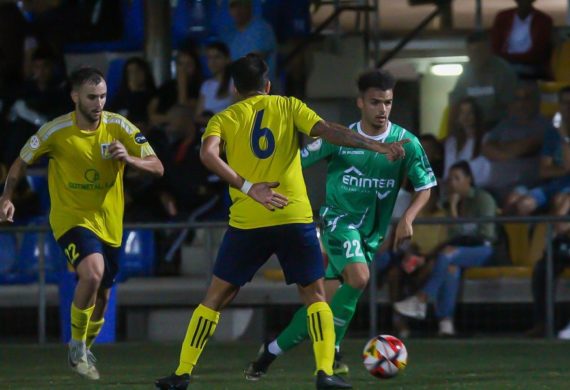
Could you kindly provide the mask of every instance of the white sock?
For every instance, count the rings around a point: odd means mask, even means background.
[[[268,351],[272,354],[278,356],[282,354],[283,354],[283,352],[281,348],[279,346],[276,339],[275,340],[271,342],[268,346]]]
[[[335,345],[335,350],[338,354],[340,351],[340,346],[339,345]]]

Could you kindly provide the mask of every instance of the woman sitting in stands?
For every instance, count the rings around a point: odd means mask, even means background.
[[[206,46],[207,66],[213,77],[203,82],[200,90],[200,94],[195,115],[198,126],[205,126],[211,117],[234,103],[235,97],[232,92],[232,86],[229,66],[231,61],[229,48],[222,42],[212,42]]]
[[[455,335],[453,319],[462,271],[467,268],[483,266],[491,261],[494,251],[493,246],[497,236],[495,223],[467,223],[449,226],[449,239],[433,252],[434,264],[432,273],[426,284],[420,292],[394,305],[396,311],[403,315],[418,319],[425,319],[427,312],[427,300],[435,301],[435,313],[439,323],[439,336],[451,336]],[[451,166],[449,173],[449,189],[447,211],[450,218],[495,217],[497,208],[496,202],[489,193],[475,186],[472,172],[468,162],[460,161]]]

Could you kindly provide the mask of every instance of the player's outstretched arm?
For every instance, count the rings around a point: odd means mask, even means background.
[[[431,194],[431,188],[426,189],[415,192],[414,196],[405,212],[398,223],[395,231],[394,240],[394,249],[397,249],[404,241],[412,238],[413,234],[413,229],[412,225],[418,214],[425,206],[428,202]]]
[[[141,171],[146,172],[159,177],[164,175],[164,168],[160,160],[155,155],[141,158],[130,156],[124,145],[119,141],[113,141],[109,147],[109,153],[113,159],[124,161],[128,165],[133,167]]]
[[[13,223],[13,219],[15,208],[12,202],[12,198],[17,185],[19,181],[24,174],[27,168],[26,162],[19,157],[18,157],[11,166],[7,176],[2,196],[0,196],[0,222],[8,221]]]
[[[288,202],[287,197],[272,190],[280,184],[276,182],[270,182],[250,183],[231,168],[224,160],[220,158],[220,137],[214,136],[209,136],[203,140],[200,152],[200,157],[203,164],[209,169],[227,182],[233,187],[239,189],[243,192],[268,209],[272,211],[276,208],[282,208],[286,206]]]
[[[310,135],[313,137],[320,137],[332,144],[370,150],[381,154],[385,154],[387,158],[391,161],[405,157],[405,153],[403,145],[409,142],[409,139],[404,139],[400,141],[391,143],[381,143],[367,138],[341,125],[332,122],[328,122],[323,120],[316,123],[311,130]]]

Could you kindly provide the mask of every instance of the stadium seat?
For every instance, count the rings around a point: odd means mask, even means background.
[[[33,232],[26,232],[23,237],[19,253],[19,261],[17,266],[17,270],[27,282],[37,281],[38,276],[38,264],[40,252],[39,241],[39,233]],[[46,283],[58,283],[60,277],[62,273],[66,268],[67,263],[64,255],[50,232],[44,233],[44,247],[45,261]]]
[[[119,57],[110,61],[108,66],[105,80],[107,84],[107,101],[112,102],[118,91],[122,81],[123,69],[127,59]]]
[[[40,203],[40,211],[42,215],[48,215],[50,208],[50,199],[48,187],[48,180],[46,175],[27,175],[26,179],[30,189],[38,195]]]
[[[150,230],[125,230],[123,237],[123,242],[120,257],[120,270],[116,281],[123,281],[132,276],[150,276],[154,274],[155,260],[155,249],[154,232]]]
[[[570,72],[568,71],[570,68],[570,40],[566,40],[557,46],[553,52],[552,59],[552,67],[553,77],[556,82],[562,83],[566,85],[570,84]]]
[[[557,113],[559,108],[558,97],[558,93],[561,89],[570,83],[555,81],[542,81],[538,83],[541,97],[540,110],[541,114],[547,118],[551,118]]]
[[[17,258],[17,241],[15,235],[8,233],[0,233],[0,284],[10,284],[23,282],[16,272]]]

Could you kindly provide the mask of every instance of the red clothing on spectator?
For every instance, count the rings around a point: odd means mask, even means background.
[[[508,51],[510,34],[514,23],[514,19],[517,14],[517,8],[500,11],[495,18],[492,30],[492,45],[494,53],[502,57],[511,63],[521,64],[541,67],[547,71],[549,67],[552,45],[551,46],[553,21],[551,17],[544,13],[538,10],[533,8],[530,14],[532,18],[530,30],[532,44],[529,50],[523,53],[509,53]]]

